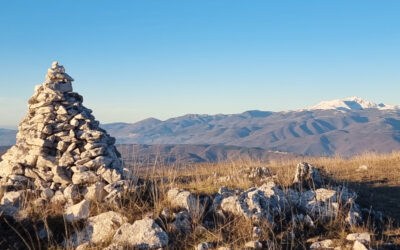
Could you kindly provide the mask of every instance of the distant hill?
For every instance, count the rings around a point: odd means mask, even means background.
[[[122,144],[117,146],[118,151],[120,152],[123,160],[128,163],[139,163],[142,165],[153,165],[154,162],[161,163],[200,163],[225,162],[241,160],[264,161],[275,159],[288,159],[294,157],[294,155],[285,153],[268,151],[260,148],[247,148],[235,146],[215,145],[142,145]],[[0,157],[7,149],[11,146],[0,146]]]
[[[188,152],[193,150],[198,152],[199,148],[192,148],[188,145],[215,145],[236,146],[240,148],[258,148],[258,150],[288,152],[299,155],[322,156],[331,156],[337,154],[344,156],[350,156],[368,151],[383,153],[400,150],[400,107],[382,104],[378,104],[355,97],[330,101],[325,101],[306,109],[290,111],[274,112],[253,110],[238,114],[224,115],[226,114],[210,115],[191,114],[162,121],[157,119],[151,118],[134,123],[114,123],[101,125],[112,135],[117,138],[117,143],[122,144],[167,145],[179,145],[174,152],[179,149],[182,153]],[[16,130],[0,129],[0,145],[14,145]],[[212,154],[200,156],[196,153],[202,160],[209,161]],[[153,152],[154,147],[146,146],[152,148],[146,152]],[[189,150],[183,150],[184,146]],[[233,152],[231,148],[228,152]],[[179,156],[183,158],[188,156]]]
[[[390,152],[394,150],[400,150],[400,111],[398,106],[391,106],[383,104],[375,104],[357,97],[324,102],[308,109],[281,112],[255,111],[248,111],[240,114],[224,115],[207,115],[191,114],[162,121],[152,118],[131,124],[127,123],[116,123],[102,125],[108,132],[117,138],[118,143],[125,144],[202,144],[213,145],[217,144],[232,145],[243,147],[255,147],[275,151],[290,152],[303,155],[322,156],[329,156],[337,154],[349,156],[367,151],[382,152]]]
[[[15,144],[16,140],[16,135],[17,131],[15,130],[8,129],[4,129],[0,128],[0,146],[4,146],[11,145]]]
[[[293,158],[295,155],[279,152],[274,152],[259,148],[248,148],[235,146],[215,145],[141,145],[123,144],[117,146],[118,151],[120,152],[124,160],[130,162],[137,162],[153,164],[156,161],[166,163],[194,163],[217,162],[223,162],[241,160],[266,161],[274,159],[286,159]]]
[[[9,146],[0,146],[0,156],[4,154],[6,151],[7,150],[11,147]]]

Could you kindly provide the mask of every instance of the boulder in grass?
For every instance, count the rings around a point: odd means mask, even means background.
[[[322,179],[318,170],[310,164],[305,162],[302,162],[297,165],[295,176],[293,182],[294,185],[302,187],[315,188],[319,188],[322,184]]]
[[[149,218],[144,219],[135,221],[132,225],[128,223],[123,224],[116,232],[113,238],[113,242],[122,245],[131,247],[137,249],[157,249],[162,248],[167,246],[168,242],[168,236],[154,220]]]

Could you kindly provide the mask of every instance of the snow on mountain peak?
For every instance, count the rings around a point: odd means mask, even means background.
[[[329,101],[323,101],[314,106],[310,108],[307,109],[310,110],[339,110],[343,111],[352,110],[360,110],[373,108],[376,109],[394,109],[399,107],[397,106],[387,105],[380,103],[382,104],[377,104],[363,99],[359,97],[348,97],[350,98],[341,99],[337,99]]]

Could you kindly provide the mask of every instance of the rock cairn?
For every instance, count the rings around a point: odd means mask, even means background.
[[[117,182],[123,180],[125,176],[119,154],[114,145],[115,139],[99,126],[99,122],[95,120],[91,110],[83,106],[83,97],[72,90],[72,79],[65,71],[64,67],[54,62],[48,72],[44,83],[35,87],[35,92],[29,100],[27,115],[18,126],[17,143],[3,155],[0,164],[0,183],[6,193],[2,200],[1,205],[5,205],[7,197],[15,197],[17,192],[36,191],[44,200],[59,199],[73,200],[77,194],[89,194],[96,198],[106,185],[113,185],[108,188],[111,193]]]

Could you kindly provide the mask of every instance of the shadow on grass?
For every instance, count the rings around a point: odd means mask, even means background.
[[[381,211],[385,216],[393,219],[397,225],[400,223],[400,186],[384,186],[385,180],[377,180],[379,181],[359,182],[350,182],[346,185],[351,189],[357,192],[358,196],[356,201],[361,207],[366,208],[371,208],[377,211]]]

